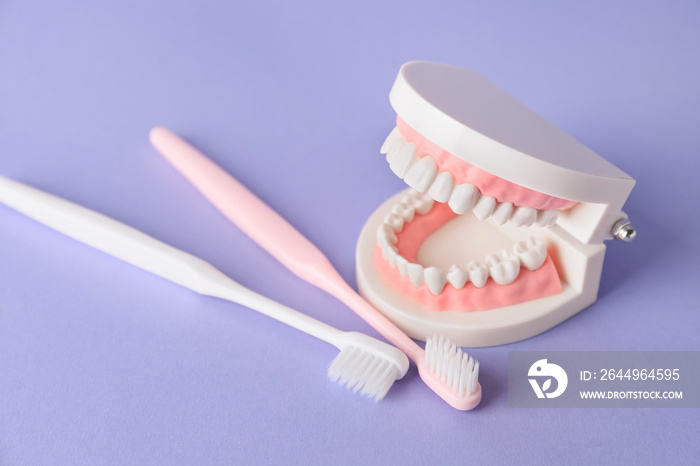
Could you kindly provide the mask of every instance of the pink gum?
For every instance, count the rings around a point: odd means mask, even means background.
[[[417,157],[421,158],[427,155],[431,156],[436,162],[440,171],[451,172],[457,184],[470,183],[474,185],[485,195],[493,197],[499,202],[509,201],[518,206],[526,206],[542,210],[551,209],[558,209],[563,210],[575,206],[576,202],[546,195],[505,180],[478,168],[442,149],[418,133],[399,117],[397,117],[397,126],[405,141],[415,143]]]
[[[541,267],[533,271],[521,268],[518,279],[508,285],[497,285],[490,277],[484,287],[478,289],[469,281],[463,288],[458,290],[448,283],[441,294],[433,295],[425,284],[415,288],[408,277],[402,277],[397,267],[392,267],[382,256],[381,248],[377,247],[373,253],[373,259],[381,275],[398,291],[432,311],[449,311],[466,312],[493,309],[560,293],[562,288],[554,263],[549,255]],[[435,207],[426,215],[416,215],[413,221],[405,225],[403,232],[397,233],[399,254],[415,264],[417,251],[424,240],[448,221],[456,216],[447,205],[436,203]]]

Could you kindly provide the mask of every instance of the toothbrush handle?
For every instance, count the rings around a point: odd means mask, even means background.
[[[245,233],[276,258],[291,271],[306,281],[319,286],[318,267],[328,261],[325,255],[285,220],[234,178],[188,143],[167,129],[158,127],[152,130],[150,134],[151,142],[171,164],[187,178],[210,202]]]
[[[205,261],[162,242],[120,222],[76,204],[15,181],[0,176],[0,202],[49,227],[79,241],[198,293],[239,303],[336,346],[341,345],[343,332],[245,288]]]
[[[329,293],[344,303],[414,361],[420,360],[424,350],[362,298],[344,280],[321,251],[284,219],[233,177],[195,148],[169,130],[160,127],[152,130],[150,136],[151,142],[174,167],[179,171],[219,210],[250,237],[299,277]]]

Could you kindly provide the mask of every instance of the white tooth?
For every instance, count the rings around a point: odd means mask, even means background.
[[[520,262],[518,258],[508,251],[502,250],[496,255],[490,255],[486,257],[485,261],[489,269],[489,274],[496,283],[500,285],[506,285],[512,283],[518,276],[520,268]]]
[[[391,170],[400,178],[403,179],[411,166],[416,161],[415,151],[415,147],[413,143],[409,143],[401,148],[396,156],[391,160],[390,165]]]
[[[436,295],[440,294],[443,290],[446,283],[445,273],[441,269],[437,267],[428,267],[425,271],[425,281],[428,287],[432,294]]]
[[[558,213],[556,209],[549,209],[551,210],[538,211],[537,218],[535,224],[539,227],[546,227],[551,226],[555,224],[558,216]]]
[[[405,222],[403,218],[393,213],[389,213],[385,218],[383,223],[390,226],[395,232],[400,232],[402,229]]]
[[[395,232],[391,226],[386,224],[382,224],[382,226],[378,229],[377,236],[378,242],[382,242],[381,241],[382,236],[388,243],[392,244],[396,244],[398,240]]]
[[[394,246],[389,245],[389,248],[384,250],[383,253],[386,254],[385,257],[389,262],[392,267],[396,267],[396,263],[398,256],[398,249]]]
[[[420,193],[412,189],[410,189],[407,194],[403,195],[400,201],[401,204],[407,205],[411,205],[420,197]]]
[[[380,152],[382,154],[388,154],[389,147],[392,146],[395,141],[401,136],[398,127],[394,127],[386,139],[381,147]]]
[[[447,172],[438,173],[429,190],[430,196],[435,200],[443,203],[448,201],[454,187],[454,182],[451,173]]]
[[[467,213],[474,207],[479,197],[479,191],[475,186],[469,183],[457,185],[453,190],[449,199],[448,203],[454,212],[460,215]]]
[[[406,144],[405,139],[399,133],[392,142],[387,146],[386,160],[391,164],[395,159],[399,152]]]
[[[390,244],[385,234],[383,234],[380,229],[378,232],[377,239],[377,244],[382,250]]]
[[[390,260],[392,256],[396,257],[398,249],[394,246],[390,244],[387,244],[382,247],[382,252],[384,260],[385,259]],[[394,261],[395,263],[395,258]]]
[[[479,219],[483,220],[491,216],[494,211],[496,201],[493,197],[489,196],[482,196],[479,200],[473,210],[474,215]]]
[[[476,287],[480,288],[485,285],[489,275],[488,268],[485,266],[475,261],[471,261],[467,266],[467,270],[469,273],[469,279]]]
[[[425,156],[420,159],[409,169],[405,178],[405,182],[410,186],[423,194],[430,187],[437,174],[437,166],[433,158],[429,156]]]
[[[408,263],[407,268],[408,275],[410,279],[414,286],[418,287],[424,283],[425,279],[425,273],[424,275],[425,270],[420,264],[412,263]]]
[[[498,225],[502,225],[510,218],[513,208],[513,204],[509,202],[502,202],[497,205],[491,217],[492,221]]]
[[[396,259],[396,264],[399,270],[400,274],[404,277],[405,277],[409,274],[408,273],[407,269],[408,263],[407,259],[400,255],[398,255]]]
[[[387,235],[384,231],[384,225],[377,230],[377,237],[376,235],[377,244],[382,248],[386,245],[390,244]]]
[[[534,222],[536,218],[537,214],[536,209],[529,207],[523,206],[516,207],[511,217],[510,223],[515,227],[526,226],[531,226]]]
[[[423,215],[428,213],[432,209],[434,204],[434,200],[428,196],[421,196],[415,200],[412,204],[416,211],[416,213]]]
[[[455,264],[451,266],[446,276],[447,281],[456,289],[460,289],[464,287],[469,277],[467,272],[463,269]]]
[[[386,156],[386,161],[391,165],[395,158],[398,153],[398,147],[390,147],[388,152]]]
[[[404,219],[405,222],[410,222],[413,220],[415,212],[415,208],[410,205],[399,204],[395,204],[392,208],[391,212]]]
[[[547,253],[545,243],[538,238],[530,237],[527,240],[516,243],[513,250],[523,266],[529,270],[536,270],[543,264],[546,259]]]

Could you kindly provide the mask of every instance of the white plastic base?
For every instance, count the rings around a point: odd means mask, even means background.
[[[583,245],[558,226],[546,229],[534,227],[516,228],[509,225],[497,226],[488,221],[480,221],[470,214],[454,219],[432,235],[442,235],[439,241],[426,240],[418,255],[422,262],[443,266],[446,256],[453,254],[455,258],[477,255],[482,257],[495,252],[489,245],[471,242],[469,237],[477,232],[479,237],[505,236],[514,243],[526,236],[536,236],[546,242],[564,287],[560,294],[491,310],[467,312],[446,311],[438,312],[432,311],[397,291],[376,269],[372,256],[376,243],[376,233],[384,218],[407,190],[395,195],[379,207],[367,221],[359,237],[356,253],[357,282],[360,293],[372,304],[412,338],[423,341],[434,334],[446,336],[459,346],[478,347],[502,345],[533,337],[559,324],[595,302],[599,284],[605,250],[604,244]]]

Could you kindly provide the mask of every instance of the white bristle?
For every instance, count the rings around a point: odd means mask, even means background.
[[[328,368],[328,375],[331,380],[377,401],[383,399],[399,375],[397,367],[389,361],[376,355],[349,345],[339,353]]]
[[[477,389],[479,370],[479,362],[464,352],[448,339],[442,336],[432,336],[426,340],[425,353],[425,366],[459,396],[468,396],[474,393]]]

